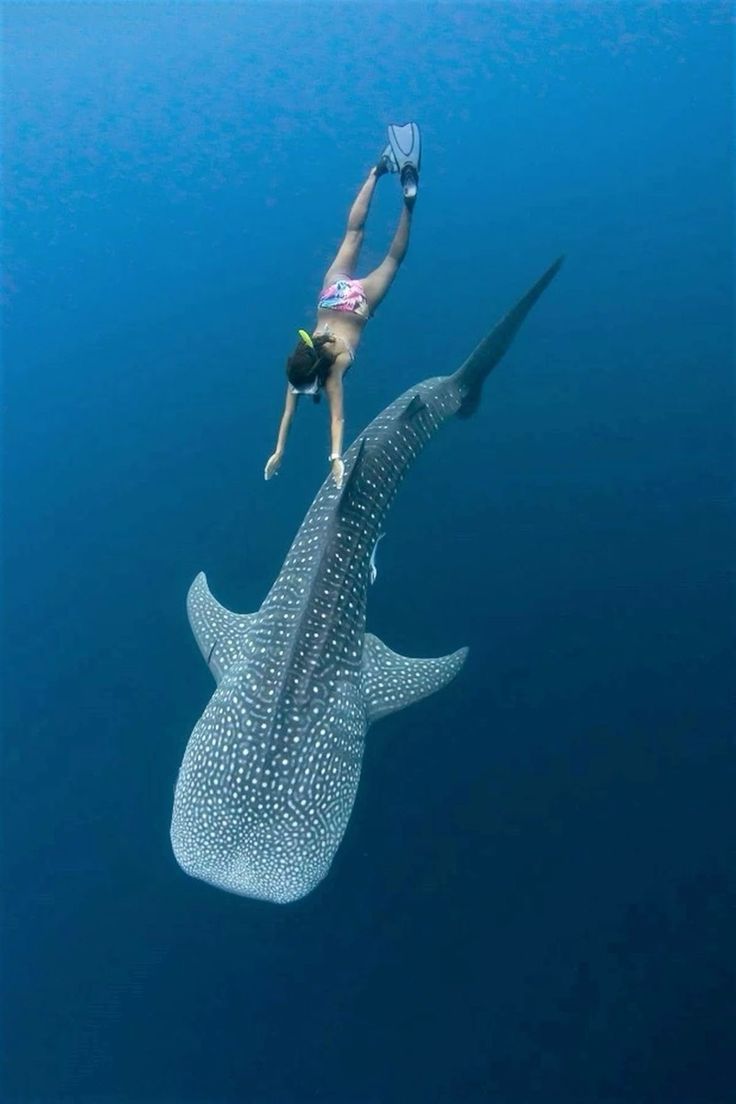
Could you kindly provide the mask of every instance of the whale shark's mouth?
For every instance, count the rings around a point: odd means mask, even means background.
[[[202,875],[201,879],[209,884],[239,896],[280,904],[293,903],[308,895],[327,873],[327,865],[317,877],[299,877],[286,872],[274,871],[264,876],[245,866],[242,870],[233,869],[232,873],[221,877]]]
[[[327,874],[333,857],[332,851],[326,855],[321,847],[318,853],[305,854],[303,844],[298,848],[293,841],[279,843],[269,831],[256,845],[252,840],[242,845],[231,855],[214,853],[183,845],[171,835],[174,854],[181,868],[189,875],[210,885],[236,895],[281,904],[294,902],[309,894]]]

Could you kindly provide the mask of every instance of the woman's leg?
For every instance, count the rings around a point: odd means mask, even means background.
[[[357,195],[349,212],[346,233],[341,245],[325,276],[325,285],[331,284],[337,275],[353,276],[364,234],[364,229],[371,201],[378,177],[374,169],[372,169]]]
[[[366,277],[361,279],[371,312],[373,313],[385,296],[407,252],[409,243],[411,225],[412,211],[409,206],[404,205],[397,229],[387,255],[378,267]]]

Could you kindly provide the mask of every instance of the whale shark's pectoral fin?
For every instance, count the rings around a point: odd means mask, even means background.
[[[187,615],[196,641],[218,685],[228,669],[237,658],[242,655],[245,635],[258,615],[252,614],[236,614],[223,607],[213,596],[208,587],[205,574],[201,571],[192,583],[187,596]]]
[[[432,659],[420,659],[404,657],[394,652],[375,636],[367,633],[364,640],[362,687],[367,716],[369,723],[427,697],[447,684],[461,669],[469,650],[464,648],[446,656]]]

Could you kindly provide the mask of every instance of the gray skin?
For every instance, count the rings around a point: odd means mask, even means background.
[[[310,507],[273,586],[257,614],[230,613],[211,596],[203,573],[195,578],[186,601],[191,627],[218,686],[188,741],[176,786],[170,838],[176,859],[186,872],[226,891],[278,903],[292,902],[308,894],[326,876],[350,818],[358,786],[367,729],[374,721],[433,693],[452,679],[464,663],[466,648],[438,659],[412,659],[397,655],[364,628],[371,556],[399,484],[421,450],[445,421],[457,414],[465,417],[476,409],[484,379],[506,351],[527,313],[560,269],[559,258],[453,375],[424,380],[391,403],[358,437],[345,455],[346,481],[340,490],[328,477]]]

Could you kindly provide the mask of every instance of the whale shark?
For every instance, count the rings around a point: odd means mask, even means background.
[[[349,822],[359,782],[367,730],[374,722],[441,689],[461,670],[468,649],[437,658],[410,658],[399,655],[366,629],[366,603],[376,544],[383,532],[385,518],[403,477],[440,426],[454,416],[467,417],[478,407],[485,378],[505,353],[526,316],[561,267],[559,257],[453,374],[420,381],[384,409],[358,436],[345,455],[345,479],[340,489],[329,475],[309,509],[269,593],[257,613],[231,613],[212,596],[204,573],[197,574],[187,596],[187,618],[217,687],[188,740],[176,783],[170,835],[175,858],[186,873],[228,892],[281,904],[296,901],[311,892],[327,875]]]

